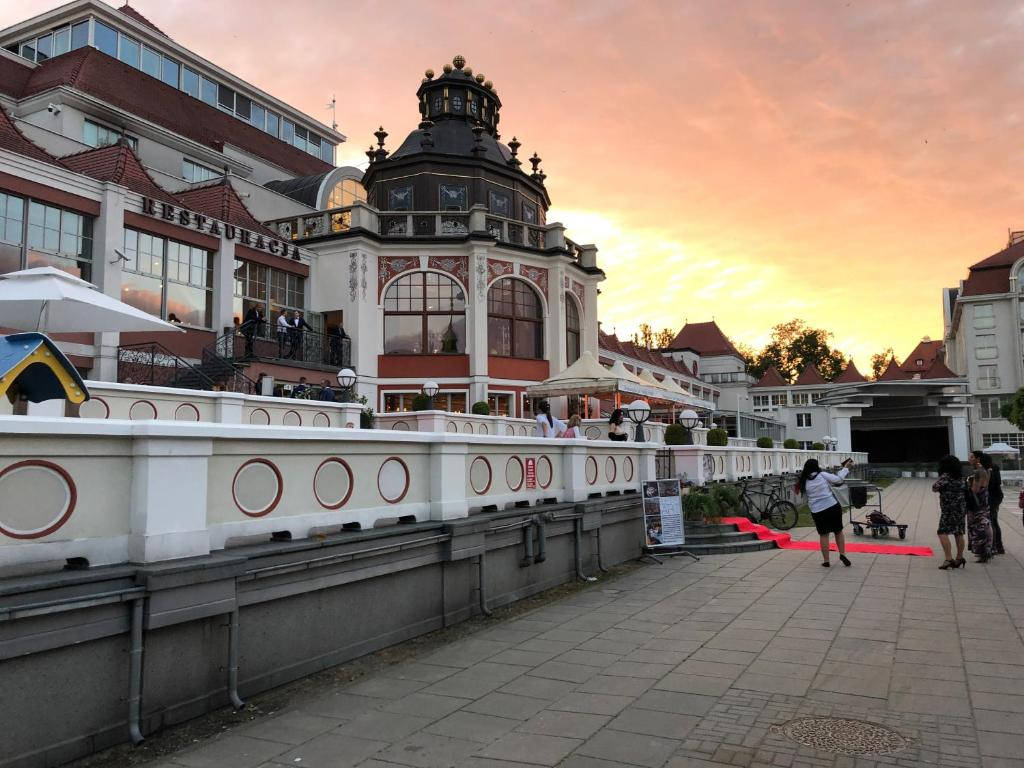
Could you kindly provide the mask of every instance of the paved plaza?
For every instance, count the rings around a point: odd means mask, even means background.
[[[1011,489],[1002,521],[1008,555],[954,572],[937,571],[942,558],[934,534],[938,512],[929,479],[900,480],[885,492],[885,512],[911,525],[907,543],[929,544],[939,553],[933,558],[853,554],[853,568],[820,568],[818,553],[774,550],[691,561],[682,557],[651,565],[486,629],[418,658],[388,668],[171,755],[151,765],[214,768],[453,766],[500,768],[504,766],[684,767],[741,766],[800,768],[835,766],[1024,766],[1024,582],[1022,524]],[[786,735],[794,720],[811,716],[843,718],[888,726],[899,752],[858,757],[801,746]],[[839,722],[810,729],[819,738],[853,733],[854,724]]]

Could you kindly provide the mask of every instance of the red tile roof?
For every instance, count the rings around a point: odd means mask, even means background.
[[[922,340],[907,357],[900,366],[902,370],[910,374],[921,373],[928,370],[936,361],[942,349],[942,340]],[[919,359],[923,360],[923,364],[919,366],[915,361]]]
[[[177,196],[183,205],[195,211],[265,236],[277,238],[276,234],[253,217],[231,184],[225,178],[205,186],[197,187],[179,192]]]
[[[785,381],[775,366],[770,366],[756,383],[752,387],[773,387],[788,386],[788,382]]]
[[[949,369],[942,360],[936,360],[933,364],[922,376],[923,379],[932,379],[959,378],[956,374]]]
[[[0,92],[15,97],[20,95],[33,71],[27,64],[0,54]]]
[[[888,365],[881,375],[878,377],[878,381],[885,381],[906,380],[910,378],[899,366],[894,359],[891,359]]]
[[[12,92],[17,86],[16,82],[5,82],[0,88],[20,98],[40,93],[59,86],[68,86],[221,152],[225,144],[231,144],[298,175],[312,175],[331,170],[331,165],[199,100],[91,47],[84,47],[49,60],[36,67],[18,92]]]
[[[676,336],[670,345],[668,349],[691,349],[704,356],[727,355],[741,356],[740,354],[714,321],[696,323],[686,323]]]
[[[122,14],[138,22],[165,37],[170,39],[168,35],[135,9],[126,4],[116,10]]]
[[[969,269],[969,274],[967,279],[964,283],[962,295],[967,296],[1003,293],[1010,291],[1009,280],[1011,267],[1019,259],[1024,258],[1024,239],[1009,245],[1001,251],[972,265]]]
[[[839,376],[835,379],[833,383],[853,383],[866,382],[867,380],[859,371],[853,361],[850,362]]]
[[[139,194],[176,205],[180,205],[180,201],[160,187],[150,176],[131,147],[120,142],[117,144],[88,150],[61,158],[61,164],[73,171],[104,181],[109,181],[122,185]]]
[[[33,143],[24,136],[4,109],[0,107],[0,148],[30,157],[36,160],[53,164],[57,162],[54,157]]]
[[[612,352],[631,359],[631,363],[634,367],[647,368],[654,366],[676,373],[679,377],[692,380],[697,378],[695,370],[691,370],[685,363],[645,348],[638,347],[631,342],[618,339],[615,334],[607,334],[599,328],[599,348]]]
[[[800,373],[795,382],[795,386],[816,385],[821,385],[826,383],[819,370],[815,364],[811,363]]]

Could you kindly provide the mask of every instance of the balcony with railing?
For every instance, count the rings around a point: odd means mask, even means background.
[[[596,247],[587,245],[580,245],[565,237],[563,225],[556,223],[542,225],[494,215],[481,205],[473,206],[467,211],[416,211],[382,212],[360,201],[349,206],[268,221],[267,226],[277,232],[282,239],[296,241],[340,235],[356,231],[366,231],[387,239],[422,238],[463,238],[469,235],[486,233],[501,243],[542,251],[565,250],[573,260],[585,267],[596,267]]]
[[[324,334],[314,330],[293,331],[278,334],[274,325],[267,323],[251,339],[233,329],[216,339],[211,351],[220,358],[234,364],[246,364],[255,360],[273,362],[284,365],[296,365],[332,371],[351,366],[351,339],[335,334]]]

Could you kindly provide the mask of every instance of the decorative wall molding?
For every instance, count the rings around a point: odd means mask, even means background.
[[[468,258],[464,256],[441,257],[437,256],[431,256],[427,261],[427,268],[442,271],[452,275],[460,281],[462,285],[468,289]]]
[[[419,269],[419,257],[380,257],[378,263],[378,294],[382,292],[384,286],[394,277],[405,272]],[[363,289],[365,294],[365,260],[364,263],[364,278]]]
[[[520,264],[519,267],[519,275],[531,281],[541,289],[542,294],[546,299],[548,292],[548,269]]]

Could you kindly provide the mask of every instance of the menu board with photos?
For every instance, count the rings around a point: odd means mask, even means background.
[[[646,481],[642,484],[644,508],[644,520],[647,546],[651,548],[664,547],[679,547],[685,543],[680,488],[680,483],[678,479],[666,480]]]

